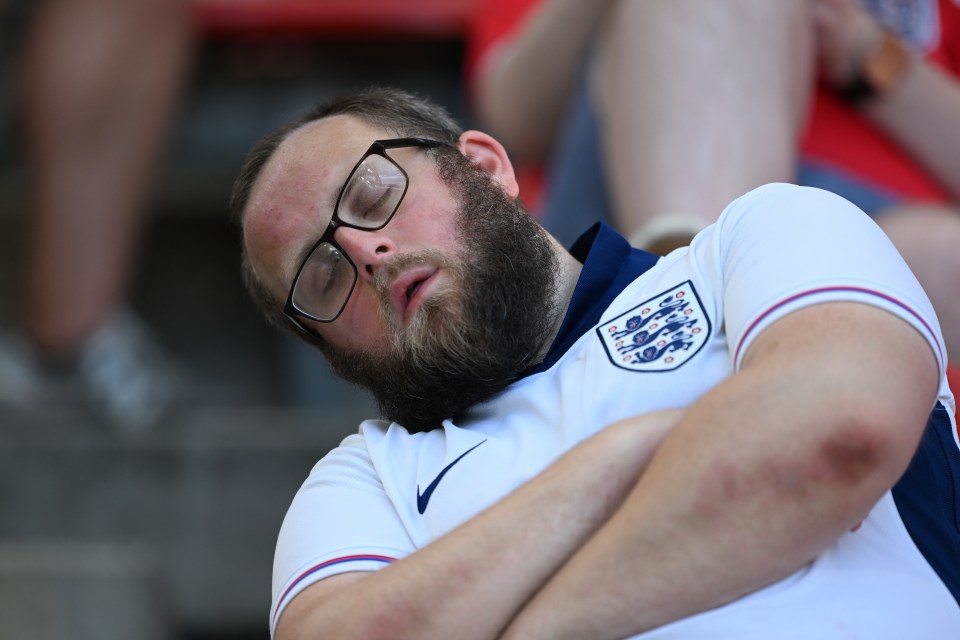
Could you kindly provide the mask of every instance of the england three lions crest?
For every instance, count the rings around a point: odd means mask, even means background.
[[[627,370],[657,372],[674,370],[690,360],[705,344],[710,334],[711,325],[693,285],[689,280],[680,285],[655,296],[597,328],[597,332],[613,364]]]

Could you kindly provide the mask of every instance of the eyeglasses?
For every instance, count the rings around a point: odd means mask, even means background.
[[[381,229],[388,224],[398,209],[408,188],[409,178],[405,171],[386,154],[387,149],[410,147],[427,148],[441,146],[441,142],[420,138],[400,138],[374,141],[351,171],[337,199],[330,222],[324,232],[301,264],[294,278],[284,309],[285,314],[301,329],[311,332],[299,319],[304,318],[323,323],[332,322],[341,314],[355,286],[358,275],[356,266],[334,237],[336,229],[341,226],[360,230],[373,231]]]

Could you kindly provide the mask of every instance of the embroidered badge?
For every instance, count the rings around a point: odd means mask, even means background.
[[[691,282],[687,281],[674,288],[655,296],[597,328],[597,332],[613,364],[628,370],[657,372],[674,370],[688,361],[702,348],[710,334],[710,321]]]

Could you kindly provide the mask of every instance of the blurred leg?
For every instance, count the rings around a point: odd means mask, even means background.
[[[29,216],[24,312],[25,329],[39,347],[49,353],[65,355],[76,350],[121,301],[126,290],[151,180],[179,95],[193,39],[186,4],[179,0],[49,0],[39,11],[26,58],[27,159],[30,167]]]
[[[698,218],[704,224],[713,221],[731,200],[763,182],[790,181],[795,173],[797,137],[802,126],[813,81],[814,43],[809,3],[804,0],[726,0],[722,2],[621,0],[609,25],[604,48],[598,53],[595,91],[617,228],[629,237],[656,216],[679,213]]]
[[[960,281],[960,209],[948,206],[924,205],[903,205],[883,213],[877,217],[877,221],[894,243],[926,291],[938,315],[950,362],[960,365],[960,298],[957,294],[957,288]]]

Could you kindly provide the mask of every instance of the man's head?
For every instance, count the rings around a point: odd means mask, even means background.
[[[538,359],[556,321],[557,260],[554,243],[516,201],[517,187],[509,161],[498,142],[480,132],[462,131],[443,109],[410,94],[389,90],[373,90],[325,104],[266,137],[251,151],[234,188],[232,207],[243,228],[243,277],[256,302],[272,322],[293,329],[323,352],[336,373],[371,390],[385,416],[415,430],[432,428],[501,390]],[[397,143],[371,151],[374,140],[416,137],[431,143]],[[375,211],[371,225],[364,216]]]

